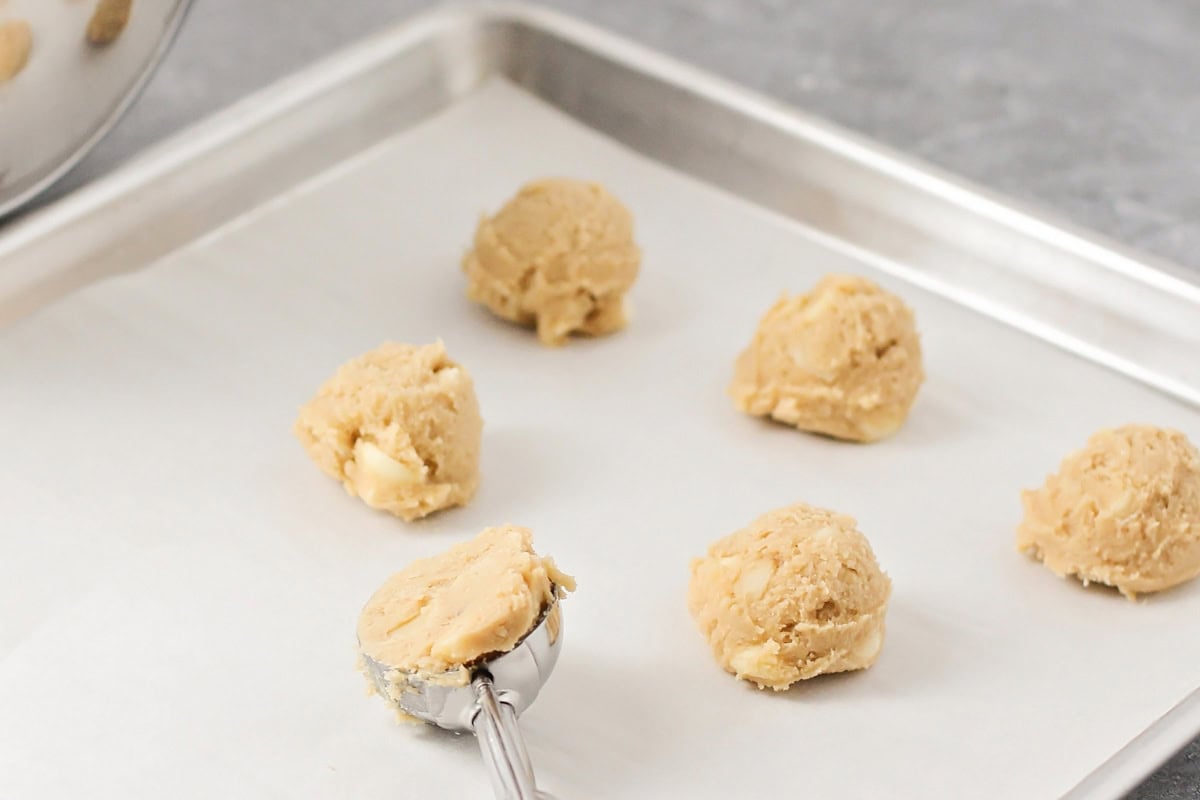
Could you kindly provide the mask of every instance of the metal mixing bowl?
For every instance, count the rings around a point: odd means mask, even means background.
[[[182,22],[192,0],[6,0],[0,3],[0,78],[4,77],[6,62],[10,76],[0,82],[0,216],[19,208],[64,174],[96,144],[128,108],[165,53]],[[12,75],[14,64],[24,64]]]

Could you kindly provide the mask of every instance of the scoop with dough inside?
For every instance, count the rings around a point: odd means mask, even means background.
[[[416,561],[388,579],[372,596],[360,614],[357,631],[360,653],[396,672],[391,679],[401,684],[412,679],[457,687],[470,682],[470,666],[484,658],[510,651],[533,629],[545,610],[566,592],[575,590],[574,579],[558,570],[551,558],[539,556],[533,549],[530,529],[508,525],[486,529],[471,541],[455,545],[441,555]]]

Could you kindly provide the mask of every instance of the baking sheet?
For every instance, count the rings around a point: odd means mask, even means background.
[[[0,429],[5,551],[0,573],[0,796],[484,797],[487,783],[472,740],[397,725],[352,669],[354,617],[373,587],[402,565],[504,521],[533,526],[539,547],[579,577],[580,591],[564,603],[566,643],[556,674],[522,722],[542,784],[564,798],[818,796],[975,797],[1058,796],[1197,687],[1199,587],[1194,585],[1136,604],[1061,580],[1012,551],[1020,488],[1034,485],[1095,428],[1137,420],[1172,426],[1200,439],[1197,411],[881,273],[791,223],[630,153],[510,86],[494,81],[442,113],[141,272],[95,285],[0,333]],[[684,607],[688,559],[762,511],[802,499],[856,515],[895,585],[884,655],[869,672],[821,678],[779,695],[750,690],[716,668]],[[485,421],[482,491],[471,505],[411,526],[369,510],[317,471],[289,435],[295,411],[340,362],[387,339],[418,342],[440,337],[475,376]],[[907,426],[893,439],[864,448],[804,435],[736,414],[723,392],[734,358],[780,290],[801,291],[830,270],[867,273],[904,296],[917,310],[930,375]],[[478,219],[529,178],[553,173],[600,178],[632,207],[646,256],[627,332],[554,351],[466,302],[458,262]]]

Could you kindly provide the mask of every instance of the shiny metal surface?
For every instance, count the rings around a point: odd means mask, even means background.
[[[517,722],[517,713],[511,705],[498,699],[490,676],[483,674],[474,679],[472,686],[475,690],[479,711],[474,720],[474,729],[481,753],[490,775],[494,793],[498,800],[554,800],[550,795],[538,790],[531,761]]]
[[[489,76],[501,74],[560,109],[653,158],[782,214],[886,271],[1189,402],[1200,406],[1200,289],[1180,267],[1145,256],[1034,209],[1010,202],[831,125],[580,23],[541,10],[508,6],[434,13],[371,39],[236,106],[159,147],[107,178],[24,219],[0,237],[0,322],[17,317],[91,279],[138,266],[236,217],[295,183],[450,104]]]
[[[131,5],[125,0],[90,0],[70,3],[41,0],[9,0],[0,7],[0,22],[20,21],[28,32],[29,56],[22,69],[6,81],[0,81],[0,216],[15,210],[63,175],[98,142],[129,106],[170,45],[192,0],[138,0]]]
[[[544,613],[536,625],[513,650],[472,667],[471,683],[463,686],[447,686],[421,680],[363,654],[365,668],[381,696],[394,703],[401,712],[446,730],[475,733],[497,797],[501,800],[549,800],[550,796],[537,791],[532,766],[517,723],[517,716],[531,705],[554,669],[562,646],[562,619],[560,606],[556,600]]]
[[[553,670],[561,649],[561,610],[557,602],[548,609],[534,629],[512,650],[473,668],[473,677],[487,673],[494,687],[497,699],[521,713],[528,708]],[[473,730],[473,720],[479,709],[476,691],[471,685],[456,687],[440,685],[397,676],[397,670],[364,655],[368,672],[383,697],[397,699],[399,711],[442,728],[461,732]],[[401,682],[405,691],[397,693],[392,688]]]
[[[1177,268],[1061,222],[1040,210],[1014,204],[845,131],[579,23],[540,10],[507,6],[501,9],[439,12],[383,33],[256,96],[165,143],[111,176],[31,215],[0,235],[0,324],[16,319],[99,277],[139,269],[447,106],[490,76],[501,75],[625,145],[753,203],[766,206],[838,249],[977,311],[1152,386],[1184,402],[1200,406],[1200,289]],[[1073,797],[1116,797],[1200,731],[1200,696],[1193,695],[1088,778]]]

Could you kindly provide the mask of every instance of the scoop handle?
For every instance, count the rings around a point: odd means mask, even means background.
[[[491,677],[485,674],[476,677],[473,682],[478,710],[471,722],[484,760],[488,768],[495,796],[499,800],[554,800],[549,794],[538,792],[532,767],[517,721],[517,714],[512,706],[498,698]]]

